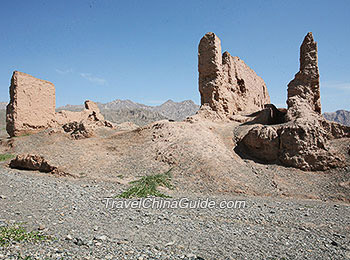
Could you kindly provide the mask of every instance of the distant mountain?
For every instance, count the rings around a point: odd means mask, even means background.
[[[149,106],[131,101],[132,100],[120,100],[119,99],[106,103],[97,103],[105,119],[115,123],[132,122],[140,126],[148,124],[155,121],[166,119],[171,119],[177,121],[185,120],[183,119],[194,114],[198,111],[199,107],[192,100],[187,100],[180,102],[176,102],[169,100],[158,106]],[[6,123],[5,122],[6,110],[7,102],[0,102],[0,129],[4,128]],[[76,111],[80,111],[84,109],[84,105],[66,105],[55,109],[58,111],[63,110]]]
[[[6,110],[4,109],[0,109],[0,134],[1,136],[1,131],[5,129],[6,125]]]
[[[4,130],[6,126],[6,107],[8,103],[6,102],[0,102],[0,137],[2,134],[2,132],[6,131]]]
[[[195,104],[192,100],[187,100],[180,102],[175,102],[171,100],[166,101],[166,102],[159,106],[152,107],[152,110],[157,112],[162,115],[170,119],[172,119],[176,121],[180,121],[183,120],[187,117],[193,115],[198,111],[199,107],[199,106]]]
[[[344,125],[346,125],[350,126],[350,111],[342,110],[337,110],[336,112],[324,113],[323,116],[328,120],[340,123]]]
[[[106,120],[119,124],[125,122],[132,122],[140,126],[142,126],[150,123],[153,122],[165,119],[169,119],[164,116],[158,113],[159,112],[152,111],[145,109],[141,109],[137,108],[135,109],[120,109],[116,110],[106,109],[101,109],[101,113],[102,113]]]
[[[188,100],[180,102],[176,102],[169,100],[158,106],[149,106],[128,100],[120,100],[118,99],[111,102],[103,104],[104,103],[97,103],[102,113],[107,120],[117,123],[120,123],[129,121],[141,126],[152,122],[164,119],[171,119],[176,121],[180,121],[196,113],[200,107],[193,102],[194,101]],[[325,113],[322,115],[328,120],[350,126],[350,111],[342,110],[338,110],[337,112]],[[0,129],[5,127],[5,119],[7,102],[0,102]],[[63,110],[80,111],[84,109],[84,105],[68,105],[57,108],[57,111]]]
[[[117,99],[115,100],[104,104],[102,103],[98,103],[99,108],[102,109],[118,110],[123,109],[131,110],[134,109],[147,109],[151,110],[152,106],[149,106],[131,101],[132,100],[123,100]]]
[[[6,102],[0,102],[0,110],[5,109],[6,109],[6,107],[8,103]]]
[[[56,111],[66,110],[71,111],[82,111],[84,109],[84,105],[68,105],[70,104],[56,108]]]
[[[98,107],[100,108],[101,112],[107,120],[117,123],[129,121],[139,125],[144,125],[158,120],[167,119],[171,119],[176,121],[180,121],[185,119],[185,118],[194,114],[198,111],[199,108],[200,107],[190,100],[186,100],[181,102],[175,102],[171,100],[167,101],[161,105],[157,106],[149,106],[131,101],[132,100],[122,100],[118,99],[111,102],[105,103],[97,103]],[[82,105],[68,105],[61,107],[57,108],[58,111],[62,110],[79,111],[83,110],[84,106]]]

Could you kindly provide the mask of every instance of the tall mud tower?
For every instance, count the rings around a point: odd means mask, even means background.
[[[287,102],[288,108],[288,117],[290,121],[292,118],[296,118],[305,117],[305,113],[315,113],[321,116],[321,111],[320,88],[318,62],[317,48],[317,44],[314,40],[313,36],[310,31],[305,37],[303,42],[300,48],[300,68],[299,72],[295,75],[294,79],[288,84],[288,98]]]

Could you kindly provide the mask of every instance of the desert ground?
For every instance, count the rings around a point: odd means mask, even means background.
[[[321,113],[320,87],[318,66],[317,45],[311,32],[306,35],[300,49],[300,70],[288,85],[287,108],[278,108],[271,104],[266,84],[242,59],[221,51],[221,40],[210,31],[200,40],[198,57],[200,108],[188,101],[176,103],[169,100],[161,106],[149,107],[127,101],[112,101],[110,106],[87,100],[84,106],[68,106],[61,108],[55,107],[55,87],[52,83],[18,71],[13,72],[10,88],[10,101],[7,107],[5,125],[5,112],[0,113],[0,207],[0,259],[250,259],[350,259],[350,127],[326,120]],[[211,201],[213,206],[203,206],[162,208],[137,206],[129,208],[113,207],[120,204],[133,203],[137,205],[146,199],[175,203],[184,199],[188,201]],[[122,103],[136,110],[110,111],[110,107],[119,107]],[[227,207],[238,202],[243,207]],[[110,208],[105,200],[115,202]]]
[[[164,120],[131,130],[98,129],[93,137],[77,140],[64,133],[47,130],[38,133],[11,138],[2,129],[1,154],[13,154],[26,153],[43,155],[52,165],[58,165],[62,171],[70,175],[64,176],[41,172],[10,169],[8,160],[1,163],[1,225],[10,225],[14,223],[24,223],[27,230],[40,232],[51,238],[40,242],[16,243],[1,248],[0,258],[5,259],[346,259],[350,258],[349,216],[350,180],[348,167],[326,171],[310,172],[274,164],[265,164],[239,157],[233,150],[235,137],[248,127],[238,123],[171,122]],[[174,200],[179,198],[246,201],[246,207],[239,209],[112,209],[105,207],[104,198],[113,198],[129,187],[129,182],[141,176],[164,172],[172,168],[172,182],[174,189],[161,189]],[[349,144],[349,140],[335,140],[335,146],[344,147],[344,157],[350,159],[345,149]]]

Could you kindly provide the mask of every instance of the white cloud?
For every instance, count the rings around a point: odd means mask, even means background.
[[[325,88],[341,90],[350,90],[350,83],[348,82],[341,82],[343,83],[337,82],[323,82],[325,83],[321,83],[321,87]]]
[[[55,69],[56,72],[60,74],[66,74],[71,73],[74,71],[72,69],[64,70],[59,69]]]
[[[80,73],[80,76],[86,79],[91,82],[101,85],[104,85],[108,82],[105,79],[94,76],[89,73]]]

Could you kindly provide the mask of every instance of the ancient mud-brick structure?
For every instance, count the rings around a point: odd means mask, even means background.
[[[209,32],[200,41],[198,49],[198,53],[199,89],[201,97],[201,105],[209,107],[214,111],[222,118],[229,118],[233,115],[243,113],[249,113],[258,111],[264,108],[264,105],[270,103],[270,99],[266,85],[262,79],[238,57],[232,57],[227,51],[222,55],[221,48],[221,41],[214,33]]]
[[[6,129],[10,136],[16,136],[44,129],[50,126],[54,120],[55,116],[55,86],[50,82],[32,77],[31,75],[16,71],[12,75],[10,90],[10,102],[7,107],[7,119],[6,117],[7,124]]]
[[[288,108],[288,117],[290,121],[293,118],[303,117],[306,116],[306,113],[314,113],[321,114],[320,86],[319,79],[318,59],[317,48],[317,44],[314,40],[311,31],[306,36],[300,48],[300,69],[293,80],[288,84],[288,98],[287,102]]]
[[[7,107],[6,124],[6,130],[11,137],[18,136],[29,133],[34,133],[52,127],[59,127],[72,122],[78,122],[74,125],[81,125],[81,123],[92,126],[103,126],[112,127],[112,124],[104,119],[97,106],[93,101],[85,101],[85,109],[79,112],[65,111],[55,112],[55,86],[50,82],[36,78],[30,75],[21,72],[15,71],[12,76],[10,88],[10,102]]]
[[[278,162],[284,165],[307,170],[325,170],[337,167],[344,166],[345,162],[344,158],[340,152],[332,149],[329,144],[329,140],[339,138],[350,137],[350,127],[325,120],[321,114],[321,110],[319,80],[319,73],[317,59],[317,45],[313,38],[312,33],[308,33],[305,38],[300,48],[300,69],[293,80],[288,84],[288,97],[287,102],[288,106],[286,118],[286,122],[282,124],[268,126],[266,125],[255,125],[250,130],[241,140],[238,144],[237,150],[259,160],[266,162]]]

